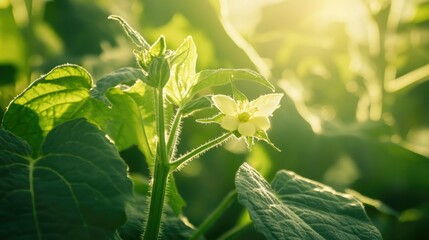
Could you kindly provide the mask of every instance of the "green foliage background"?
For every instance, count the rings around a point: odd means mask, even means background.
[[[225,148],[210,152],[175,175],[179,190],[186,201],[185,213],[191,223],[198,225],[234,186],[234,175],[241,163],[247,161],[270,180],[279,169],[288,169],[301,175],[327,184],[341,191],[353,188],[366,204],[369,215],[385,239],[428,239],[429,205],[429,29],[429,0],[325,0],[321,1],[303,0],[254,1],[236,0],[220,2],[213,0],[189,0],[185,1],[159,0],[94,1],[72,0],[35,1],[27,0],[0,0],[0,116],[2,116],[9,102],[34,80],[57,65],[65,63],[74,63],[85,67],[96,79],[120,67],[136,65],[132,52],[132,47],[117,24],[107,20],[109,14],[121,15],[151,43],[161,34],[165,35],[170,49],[175,49],[189,35],[193,36],[199,52],[197,69],[218,68],[252,68],[267,76],[280,92],[284,91],[286,96],[272,121],[273,129],[269,134],[274,144],[281,149],[280,153],[263,144],[257,144],[251,154],[247,154],[242,143],[230,142]],[[217,126],[199,125],[189,118],[184,125],[180,151],[193,148],[211,137],[216,137],[221,129]],[[215,238],[239,221],[246,222],[238,202],[208,234],[208,238]],[[134,147],[121,152],[133,171],[146,171],[142,155]],[[252,97],[262,94],[257,86],[250,83],[239,87]],[[254,230],[250,229],[248,235],[255,236]]]

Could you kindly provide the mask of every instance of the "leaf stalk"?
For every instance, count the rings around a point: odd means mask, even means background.
[[[233,132],[228,132],[206,143],[187,153],[180,157],[176,160],[172,162],[170,162],[170,167],[171,171],[176,171],[174,170],[180,169],[180,167],[188,161],[211,149],[212,148],[218,146],[222,144],[226,141],[232,136],[233,136]]]

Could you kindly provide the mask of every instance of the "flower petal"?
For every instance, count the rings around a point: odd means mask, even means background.
[[[234,116],[233,116],[228,115],[224,116],[221,122],[221,127],[229,131],[233,131],[237,130],[239,123],[239,121],[236,116],[235,118]]]
[[[235,115],[237,112],[237,105],[235,101],[230,97],[225,95],[215,95],[211,97],[216,107],[217,108],[223,113],[226,115]]]
[[[268,95],[263,95],[256,99],[250,102],[251,107],[256,109],[256,112],[252,115],[255,116],[262,116],[267,117],[272,115],[272,114],[279,106],[280,101],[283,96],[283,94],[266,94]]]
[[[249,119],[250,122],[253,123],[257,130],[267,131],[270,127],[270,122],[268,118],[268,117],[261,116],[257,116]]]
[[[256,128],[253,123],[249,122],[245,122],[243,123],[239,123],[238,128],[238,132],[243,136],[253,136],[256,132]]]

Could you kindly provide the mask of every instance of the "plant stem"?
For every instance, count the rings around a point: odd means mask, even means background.
[[[170,130],[167,144],[168,156],[170,158],[171,158],[175,151],[177,140],[178,138],[179,128],[182,118],[183,115],[182,110],[183,109],[179,108],[176,113]]]
[[[164,115],[164,97],[163,90],[161,87],[156,94],[157,132],[159,140],[157,147],[153,180],[152,185],[152,191],[149,208],[149,213],[146,224],[146,227],[144,231],[143,239],[146,240],[158,239],[161,222],[166,191],[169,173],[170,171],[166,145]]]
[[[224,234],[217,239],[219,240],[224,240],[237,239],[238,236],[251,229],[253,226],[252,222],[249,222],[249,223],[242,225],[237,226],[231,229]]]
[[[187,161],[192,159],[214,147],[215,147],[223,143],[230,138],[233,134],[232,132],[228,132],[206,143],[187,153],[175,161],[170,163],[170,167],[171,171],[173,171],[177,169],[183,164]]]
[[[237,194],[236,191],[231,191],[231,192],[226,195],[226,196],[213,212],[208,216],[198,228],[198,229],[191,238],[191,240],[199,239],[220,217],[233,202],[236,198]]]

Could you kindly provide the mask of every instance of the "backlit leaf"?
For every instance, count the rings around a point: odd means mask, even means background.
[[[190,93],[190,96],[192,96],[204,89],[211,87],[225,85],[231,83],[232,81],[243,80],[255,82],[260,84],[274,91],[274,86],[264,77],[260,74],[251,70],[247,69],[218,69],[216,70],[204,70],[198,73],[197,75]]]
[[[65,64],[57,67],[37,80],[11,102],[6,112],[2,123],[4,128],[14,133],[28,142],[36,154],[42,141],[49,131],[58,125],[66,121],[83,117],[106,132],[115,143],[120,151],[137,144],[147,157],[151,156],[144,130],[143,124],[138,105],[126,92],[114,87],[119,84],[131,85],[143,76],[138,70],[131,68],[122,69],[104,77],[97,82],[97,86],[93,86],[92,78],[86,70],[77,65]]]
[[[197,57],[197,52],[195,44],[192,38],[188,36],[184,41],[177,49],[171,57],[170,63],[172,72],[170,79],[165,89],[168,97],[174,104],[179,105],[182,101],[187,95],[194,82]]]

